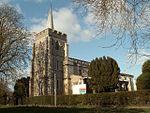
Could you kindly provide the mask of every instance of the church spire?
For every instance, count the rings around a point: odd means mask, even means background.
[[[51,28],[53,31],[54,28],[53,17],[52,4],[52,0],[50,0],[50,10],[49,11],[47,24],[48,28]]]

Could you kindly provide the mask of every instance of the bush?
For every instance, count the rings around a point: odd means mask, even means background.
[[[137,79],[137,89],[139,90],[150,89],[150,73],[142,73]]]
[[[137,89],[140,90],[150,89],[150,60],[147,60],[143,65],[142,69],[142,73],[137,79]]]
[[[114,93],[116,92],[104,93],[95,94],[77,95],[71,95],[57,96],[57,105],[63,105],[72,106],[76,105],[93,106],[103,106],[101,107],[110,106],[127,106],[134,105],[141,106],[150,105],[150,90],[142,90],[144,91],[130,92],[120,92]],[[30,102],[29,104],[49,105],[54,105],[54,97],[52,96],[38,96],[36,97],[31,97],[29,98]]]

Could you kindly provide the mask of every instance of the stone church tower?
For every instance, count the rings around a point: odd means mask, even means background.
[[[51,5],[50,10],[49,12],[47,26],[49,27],[35,35],[35,41],[33,45],[33,51],[32,56],[33,54],[32,62],[32,66],[30,80],[30,84],[29,88],[30,96],[50,95],[53,95],[54,93],[54,83],[55,81],[57,93],[58,95],[69,94],[69,78],[70,78],[68,74],[68,52],[67,35],[62,33],[55,30],[54,29],[53,17],[52,10],[52,2]]]

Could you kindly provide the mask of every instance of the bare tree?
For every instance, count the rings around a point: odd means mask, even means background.
[[[130,47],[128,48],[132,54],[136,54],[138,53],[138,49],[145,49],[150,47],[150,0],[72,0],[74,1],[76,6],[77,6],[87,13],[87,11],[93,14],[93,22],[94,20],[96,27],[97,25],[97,33],[100,34],[109,30],[111,33],[115,35],[115,41],[110,47],[118,45],[125,45],[128,43],[130,43]]]
[[[7,83],[2,80],[0,80],[0,87],[1,85],[0,90],[0,97],[2,97],[5,93],[9,93],[10,91],[10,90]]]
[[[10,76],[15,77],[16,73],[20,72],[26,68],[28,66],[29,62],[28,63],[30,56],[29,37],[29,33],[27,31],[23,26],[22,22],[21,21],[23,18],[23,16],[16,11],[16,9],[8,5],[0,5],[0,74],[1,78],[3,76],[7,77]]]

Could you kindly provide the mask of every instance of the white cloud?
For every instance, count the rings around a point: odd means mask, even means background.
[[[22,14],[23,14],[23,12],[19,4],[18,4],[14,5],[14,6],[19,13]],[[10,0],[0,0],[0,5],[5,4],[9,4],[10,2]]]
[[[36,2],[41,3],[45,0],[35,0]]]
[[[31,26],[30,31],[33,32],[38,32],[42,31],[45,27],[46,25],[47,19],[43,18],[32,18],[31,21],[33,24]]]
[[[80,22],[76,14],[74,14],[72,9],[68,8],[62,8],[56,11],[54,11],[54,28],[57,30],[67,34],[69,42],[70,41],[88,41],[92,38],[93,34],[93,30],[90,28],[82,28],[84,27],[80,25]],[[48,20],[44,18],[36,19],[38,18],[34,18],[32,19],[33,25],[31,27],[31,31],[34,32],[38,32],[45,28],[47,21]]]
[[[11,1],[9,0],[0,0],[0,5],[9,3]]]
[[[23,12],[19,4],[16,4],[15,7],[18,12],[18,13],[23,14]]]
[[[90,40],[93,36],[93,31],[92,29],[88,27],[84,27],[80,25],[79,17],[77,17],[77,15],[73,13],[73,10],[69,8],[61,8],[61,9],[56,12],[55,10],[54,15],[55,28],[61,31],[66,33],[68,35],[68,39],[71,41],[86,41]],[[83,24],[88,24],[90,23],[86,23],[86,22]]]
[[[47,0],[32,0],[37,3],[41,3]],[[29,2],[31,0],[24,0],[25,2]]]
[[[93,24],[96,22],[94,18],[94,17],[93,13],[88,13],[86,17],[84,19],[86,23]]]

